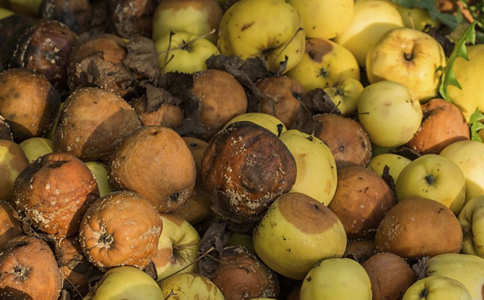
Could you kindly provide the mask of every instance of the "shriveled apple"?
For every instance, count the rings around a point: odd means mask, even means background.
[[[0,200],[0,249],[2,249],[8,241],[16,236],[20,235],[22,233],[21,228],[20,219],[17,213],[13,207],[8,203],[4,201]]]

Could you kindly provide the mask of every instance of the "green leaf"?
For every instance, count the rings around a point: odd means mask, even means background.
[[[484,128],[484,124],[480,121],[484,121],[484,114],[481,112],[476,108],[475,112],[471,115],[469,122],[471,140],[476,141],[482,142],[482,140],[478,134],[479,131]]]
[[[463,24],[459,25],[449,37],[455,44],[454,49],[447,61],[447,65],[443,68],[439,67],[436,71],[442,71],[441,79],[439,87],[439,92],[442,98],[449,102],[452,102],[447,92],[447,88],[451,85],[456,87],[461,88],[460,84],[458,82],[453,69],[456,59],[460,57],[464,59],[469,60],[467,52],[466,44],[469,43],[475,44],[476,35],[475,30],[476,21],[469,25]]]

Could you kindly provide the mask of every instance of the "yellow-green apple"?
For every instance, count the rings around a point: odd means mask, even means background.
[[[347,258],[334,258],[323,260],[310,270],[303,281],[300,292],[300,300],[330,300],[334,299],[345,300],[372,300],[371,280],[365,270],[357,261]]]
[[[169,300],[203,299],[206,300],[224,300],[224,297],[222,293],[216,285],[206,277],[202,275],[194,273],[182,273],[167,278],[159,282],[161,289],[166,296],[170,295]]]
[[[395,191],[398,202],[411,197],[420,197],[430,199],[441,203],[451,209],[454,214],[458,215],[464,205],[465,197],[465,189],[466,183],[464,175],[458,165],[446,157],[434,154],[426,154],[409,163],[401,172],[395,186]]]
[[[407,86],[412,89],[416,96],[421,101],[425,101],[436,96],[441,76],[441,71],[436,71],[440,67],[444,67],[446,63],[446,59],[444,51],[439,42],[429,35],[419,30],[408,28],[397,28],[384,35],[369,51],[366,58],[366,71],[369,82],[373,83],[385,80],[398,82]]]
[[[482,292],[484,284],[484,259],[478,256],[469,254],[447,253],[448,254],[443,254],[430,258],[425,271],[426,277],[441,276],[451,278],[461,282],[467,289],[473,300],[482,300]]]
[[[408,8],[394,3],[395,6],[399,12],[402,17],[405,27],[414,29],[422,31],[428,26],[434,27],[438,27],[440,23],[438,20],[435,20],[430,17],[429,12],[425,9],[417,7],[412,8]]]
[[[339,35],[335,38],[335,42],[343,46],[352,52],[361,67],[365,67],[367,54],[371,47],[379,41],[386,33],[392,29],[404,27],[404,23],[398,10],[391,4],[384,1],[373,0],[369,1],[360,1],[355,3],[354,8],[354,12],[352,20],[349,26]]]
[[[14,12],[8,9],[0,7],[0,19],[2,19],[14,14]]]
[[[176,273],[198,272],[198,265],[196,262],[200,241],[200,237],[197,231],[189,222],[174,214],[160,214],[163,224],[163,229],[159,241],[156,255],[153,261],[155,265],[157,273],[157,281],[160,281],[169,276]]]
[[[251,57],[261,57],[266,61],[270,69],[274,71],[279,70],[281,64],[287,60],[285,71],[292,69],[303,58],[305,51],[305,33],[301,19],[296,9],[284,0],[241,0],[230,7],[224,14],[220,23],[218,44],[221,54],[238,56],[244,59]]]
[[[484,258],[484,194],[471,199],[462,209],[458,217],[460,223],[464,233],[463,242],[462,253],[471,254]]]
[[[108,166],[102,163],[94,161],[90,161],[92,162],[84,162],[93,174],[96,180],[98,187],[100,195],[100,197],[102,197],[107,194],[111,192],[111,189],[109,185],[108,172]]]
[[[449,159],[458,165],[462,171],[466,180],[466,202],[473,198],[484,194],[484,144],[481,142],[469,140],[465,140],[461,141],[458,141],[451,144],[446,147],[441,151],[440,155]]]
[[[227,242],[226,246],[236,246],[238,245],[243,246],[249,249],[254,250],[253,242],[252,239],[252,235],[234,233],[229,239]]]
[[[197,36],[207,35],[213,30],[218,29],[223,13],[222,8],[219,3],[213,0],[165,0],[160,2],[157,7],[153,16],[152,33],[152,38],[155,43],[163,36],[173,32],[187,32]],[[212,42],[216,43],[217,36],[215,32],[206,37]]]
[[[241,114],[235,117],[228,121],[224,127],[225,128],[231,124],[236,122],[243,121],[247,121],[252,122],[263,127],[267,129],[278,136],[287,130],[286,126],[276,117],[265,113],[253,112]]]
[[[361,93],[357,101],[357,109],[360,122],[369,135],[373,143],[383,147],[399,147],[410,141],[420,127],[422,120],[422,112],[420,102],[411,89],[402,84],[390,81],[382,81],[368,85]]]
[[[42,2],[42,0],[8,0],[10,7],[10,8],[14,13],[24,15],[35,17],[37,18],[40,5]]]
[[[357,100],[364,88],[361,82],[353,78],[349,78],[322,89],[330,96],[332,101],[338,108],[343,116],[349,116],[353,114],[357,111]]]
[[[38,158],[42,156],[53,152],[53,141],[49,139],[41,137],[34,137],[26,139],[19,144],[21,148],[22,148],[30,163],[34,161]]]
[[[282,133],[280,136],[281,141],[286,145],[296,161],[297,171],[296,181],[290,192],[295,192],[302,193],[311,197],[327,206],[332,200],[337,188],[337,172],[335,159],[329,147],[323,141],[318,138],[295,129],[291,129]]]
[[[129,266],[123,266],[110,269],[104,274],[100,281],[98,281],[94,287],[83,300],[121,300],[125,299],[136,300],[156,300],[165,299],[165,297],[156,281],[146,273],[137,268]]]
[[[306,41],[305,54],[299,63],[286,74],[288,76],[297,80],[308,91],[318,88],[324,88],[335,84],[349,78],[360,80],[360,71],[358,63],[352,53],[344,47],[329,40],[325,39],[317,39],[313,38]]]
[[[389,174],[393,179],[395,183],[396,183],[401,172],[411,161],[411,160],[403,156],[397,154],[389,153],[383,153],[372,157],[367,167],[368,169],[373,171],[377,173],[378,175],[382,176],[385,166],[388,166],[389,170],[388,169]]]
[[[205,62],[210,56],[218,54],[218,48],[211,42],[204,38],[198,38],[196,35],[185,32],[178,32],[172,34],[170,33],[162,37],[155,43],[155,47],[159,54],[158,58],[159,66],[163,73],[174,72],[192,73],[207,69]]]
[[[409,287],[403,296],[402,300],[423,300],[421,299],[430,300],[473,300],[467,289],[461,282],[451,278],[440,276],[431,276],[416,281],[414,284]]]
[[[19,174],[29,165],[29,161],[21,147],[16,143],[12,141],[6,140],[0,140],[0,199],[13,204],[13,199],[14,183]]]
[[[287,193],[280,196],[272,203],[253,233],[253,241],[255,252],[267,266],[281,275],[294,279],[303,279],[309,270],[319,261],[323,259],[342,257],[346,248],[347,238],[343,225],[336,215],[328,208],[316,200],[306,195],[299,193]]]
[[[287,0],[288,3],[295,7],[300,15],[303,22],[307,37],[312,38],[331,39],[339,35],[350,23],[352,19],[354,7],[354,0],[341,0],[337,1],[329,0]]]
[[[464,115],[467,121],[469,121],[471,114],[477,109],[484,112],[484,95],[479,87],[482,85],[482,74],[484,70],[484,44],[478,44],[476,45],[468,46],[467,50],[469,61],[468,61],[461,57],[457,58],[453,67],[453,69],[455,76],[461,87],[449,86],[447,91],[449,97],[455,105],[457,105]]]

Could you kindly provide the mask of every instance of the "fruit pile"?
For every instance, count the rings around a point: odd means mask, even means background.
[[[188,299],[225,300],[345,300],[484,299],[484,129],[484,5],[483,1],[445,0],[0,0],[0,300],[183,300]]]

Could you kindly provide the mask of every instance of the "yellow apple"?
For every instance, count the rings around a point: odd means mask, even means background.
[[[218,48],[211,42],[204,38],[197,38],[196,35],[184,32],[178,32],[178,33],[163,35],[155,44],[156,49],[159,53],[159,66],[163,73],[174,72],[192,73],[207,69],[205,62],[210,56],[218,54]]]
[[[54,149],[53,141],[49,139],[41,137],[33,137],[27,139],[23,141],[18,145],[23,148],[24,152],[29,160],[29,162],[33,162],[38,158],[46,154],[54,152],[53,147]]]
[[[407,8],[397,4],[394,4],[397,9],[402,17],[405,27],[414,29],[422,31],[429,25],[435,28],[439,26],[440,22],[431,18],[428,11],[424,9],[416,7],[414,8]]]
[[[287,2],[296,8],[300,15],[303,22],[307,38],[313,38],[330,39],[339,35],[350,23],[353,15],[354,5],[354,0],[340,0],[336,1],[332,0],[287,0]]]
[[[354,12],[352,20],[349,26],[339,35],[335,38],[335,42],[345,47],[352,52],[361,67],[365,67],[367,53],[373,45],[377,43],[387,32],[393,29],[404,27],[404,23],[398,10],[391,4],[384,1],[373,0],[369,1],[360,1],[355,3],[354,8]]]
[[[22,148],[16,143],[12,141],[6,140],[0,140],[0,199],[13,204],[14,183],[19,174],[29,165],[29,161]]]
[[[484,195],[481,195],[470,200],[461,211],[458,217],[460,223],[464,234],[462,252],[463,253],[475,255],[484,258],[484,237]]]
[[[287,76],[297,80],[308,91],[318,88],[323,88],[331,86],[348,78],[360,80],[360,71],[358,63],[352,53],[344,47],[329,40],[323,39],[308,39],[306,42],[305,53],[301,61],[287,73]]]
[[[467,49],[469,60],[468,61],[461,57],[457,58],[453,67],[457,81],[459,82],[461,89],[454,86],[448,86],[448,95],[454,104],[461,110],[467,121],[469,121],[471,115],[477,109],[484,112],[484,93],[482,93],[482,80],[484,68],[484,44],[477,44],[479,45],[468,46]]]
[[[100,197],[102,197],[111,192],[111,189],[109,185],[108,172],[108,166],[99,162],[93,161],[89,162],[84,162],[93,174],[96,180],[98,187],[100,195]]]
[[[366,59],[366,71],[369,82],[373,83],[385,80],[395,81],[405,85],[412,89],[416,96],[421,101],[425,101],[436,96],[440,82],[441,71],[435,72],[440,66],[444,67],[446,63],[446,59],[444,51],[442,47],[433,37],[419,30],[407,28],[398,28],[389,32],[369,50]]]
[[[402,84],[390,81],[380,81],[366,87],[361,93],[357,101],[357,106],[359,121],[367,132],[372,142],[383,147],[397,147],[405,144],[410,141],[419,128],[422,120],[422,112],[419,101],[411,89]]]
[[[388,166],[389,170],[388,169],[389,174],[393,179],[395,183],[396,183],[401,172],[411,161],[411,160],[407,158],[397,154],[389,153],[384,153],[376,155],[372,158],[366,168],[375,172],[382,177],[385,166]]]
[[[8,9],[0,7],[0,19],[2,19],[14,14],[14,12]]]
[[[301,19],[296,9],[284,0],[242,0],[232,5],[225,13],[220,23],[218,45],[221,53],[230,56],[238,56],[244,59],[251,57],[260,57],[265,60],[271,70],[277,71],[282,63],[287,60],[285,71],[292,69],[302,58],[305,52],[305,33]]]
[[[241,114],[235,117],[228,121],[224,127],[225,128],[231,124],[236,122],[243,121],[247,121],[252,122],[263,127],[267,129],[273,133],[278,136],[287,130],[284,124],[277,117],[264,113],[254,112],[250,112],[252,113],[247,113]]]
[[[430,300],[473,300],[467,289],[462,283],[454,279],[441,276],[431,276],[416,281],[413,285],[408,288],[403,297],[402,300],[423,300],[421,299]]]
[[[152,33],[152,38],[155,43],[162,37],[170,33],[170,31],[177,32],[187,32],[197,36],[205,35],[218,28],[223,12],[220,4],[213,0],[162,0],[158,5],[153,16]],[[214,33],[207,36],[207,39],[216,44],[217,35]]]
[[[206,277],[202,275],[193,273],[182,273],[167,278],[159,282],[161,289],[166,296],[170,295],[168,299],[173,300],[203,299],[206,300],[224,300],[224,297],[222,293],[216,285]],[[165,298],[161,298],[158,300],[162,300]]]
[[[322,89],[330,96],[332,101],[338,108],[343,116],[349,116],[357,112],[357,101],[359,96],[364,88],[361,82],[353,78],[348,78],[329,86]]]

